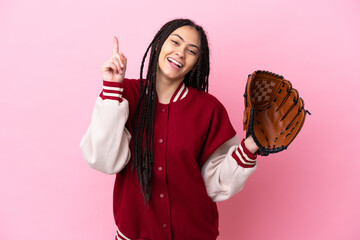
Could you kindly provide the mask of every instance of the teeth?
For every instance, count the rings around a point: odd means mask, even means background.
[[[174,63],[180,68],[182,67],[182,64],[175,60],[176,59],[168,58],[168,60]]]

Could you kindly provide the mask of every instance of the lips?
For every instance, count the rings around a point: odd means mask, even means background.
[[[179,68],[179,69],[183,67],[183,64],[173,58],[169,57],[167,59],[172,66]]]

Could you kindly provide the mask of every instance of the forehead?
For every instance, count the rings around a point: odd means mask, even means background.
[[[183,26],[178,28],[169,35],[171,36],[174,34],[176,34],[182,37],[186,43],[190,44],[194,44],[198,46],[200,45],[200,35],[196,29],[190,26]]]

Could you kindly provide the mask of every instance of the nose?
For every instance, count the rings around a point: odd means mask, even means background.
[[[185,57],[184,56],[184,54],[185,48],[179,47],[177,50],[176,54],[181,58]]]

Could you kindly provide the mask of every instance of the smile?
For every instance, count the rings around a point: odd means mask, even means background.
[[[170,63],[172,65],[178,68],[182,68],[183,66],[181,63],[172,58],[168,57],[167,59]]]

